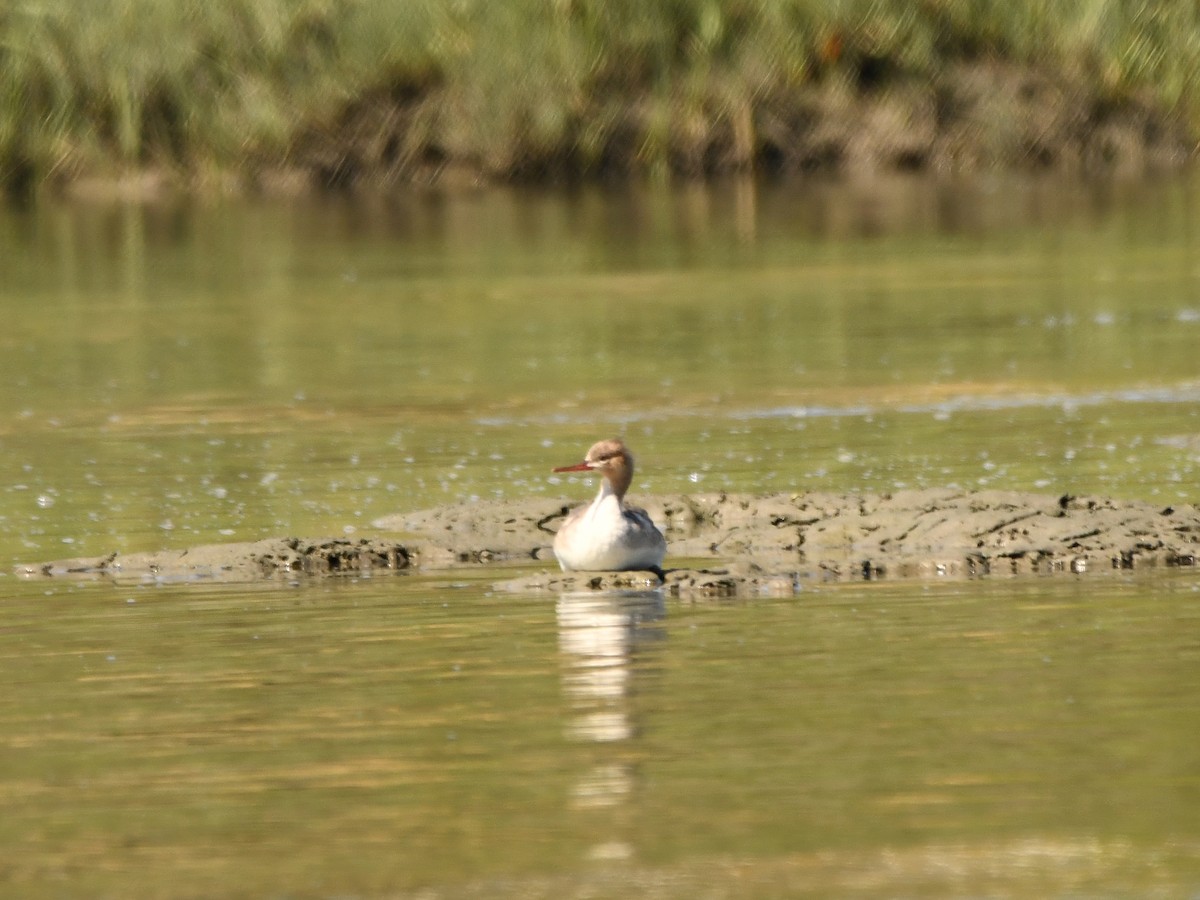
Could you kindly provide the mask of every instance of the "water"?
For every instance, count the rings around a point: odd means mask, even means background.
[[[589,488],[548,474],[605,433],[625,433],[642,465],[633,490],[873,490],[948,484],[1194,502],[1200,451],[1200,306],[1195,181],[1088,187],[1002,179],[959,184],[920,181],[483,194],[384,201],[78,207],[50,203],[1,213],[0,447],[9,465],[0,498],[5,563],[273,536],[365,533],[376,516],[474,497],[579,496]],[[529,896],[858,895],[1187,896],[1200,890],[1197,750],[1200,592],[1194,576],[809,587],[798,599],[694,605],[650,597],[494,595],[491,570],[254,586],[64,584],[0,577],[1,886],[23,896]]]
[[[158,895],[369,895],[425,886],[513,895],[626,894],[667,879],[683,888],[741,894],[742,871],[768,895],[783,890],[853,893],[862,877],[896,892],[975,890],[991,881],[1019,893],[1141,894],[1152,876],[1182,892],[1199,877],[1195,674],[1200,657],[1195,579],[835,587],[812,590],[798,600],[687,606],[652,597],[511,597],[429,579],[408,587],[389,577],[373,583],[326,582],[285,590],[74,586],[7,597],[1,656],[6,673],[3,843],[11,848],[4,874],[14,892]]]

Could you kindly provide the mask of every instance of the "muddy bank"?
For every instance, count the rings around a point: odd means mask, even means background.
[[[1102,177],[1136,178],[1181,169],[1197,157],[1196,135],[1175,109],[1137,93],[1114,97],[1090,81],[1031,66],[994,60],[957,62],[928,77],[916,77],[867,61],[844,78],[816,78],[800,87],[781,85],[755,93],[726,113],[701,108],[691,118],[663,109],[659,93],[590,97],[571,124],[553,139],[538,139],[515,126],[504,140],[480,139],[480,145],[453,146],[428,124],[441,121],[454,102],[451,88],[432,83],[383,87],[350,96],[334,113],[299,118],[286,153],[263,153],[237,163],[195,171],[185,165],[60,166],[51,182],[60,193],[79,199],[154,200],[192,192],[287,197],[330,192],[375,196],[418,190],[473,190],[489,184],[569,184],[637,179],[652,171],[690,178],[752,173],[777,178],[813,176],[859,177],[876,173],[970,173],[998,169]],[[0,159],[0,188],[5,179]]]
[[[658,146],[669,171],[688,177],[752,171],[770,175],[824,174],[855,175],[877,172],[971,172],[993,168],[1131,177],[1178,169],[1196,156],[1196,140],[1177,113],[1142,96],[1113,97],[1090,81],[1031,66],[992,60],[956,62],[928,77],[906,76],[900,68],[868,57],[855,64],[847,78],[815,78],[804,86],[780,85],[761,91],[726,115],[703,115],[688,127],[672,125],[660,136],[662,112],[649,97],[626,97],[595,149],[583,156],[577,136],[567,130],[558,144],[521,141],[489,156],[459,156],[432,142],[416,125],[447,102],[436,87],[427,92],[378,92],[350,100],[331,126],[310,127],[298,137],[290,159],[296,184],[347,189],[417,184],[460,186],[500,181],[537,182],[632,176],[645,173],[647,144]],[[611,98],[595,97],[598,108]]]
[[[819,494],[786,495],[690,494],[647,499],[644,505],[668,536],[669,550],[664,582],[654,573],[561,573],[550,548],[557,526],[572,507],[554,499],[463,504],[386,517],[373,523],[381,535],[352,539],[284,539],[202,546],[184,550],[64,560],[19,567],[25,577],[101,577],[144,580],[207,579],[229,581],[447,569],[496,565],[497,589],[525,591],[640,589],[660,587],[672,595],[790,595],[811,581],[1040,575],[1084,576],[1120,570],[1195,566],[1200,549],[1200,509],[1193,505],[1166,506],[1096,497],[1055,496],[1001,491],[966,492],[946,489],[907,491],[879,495]],[[502,562],[536,568],[533,573],[507,578]]]

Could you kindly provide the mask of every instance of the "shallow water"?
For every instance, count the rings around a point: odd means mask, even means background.
[[[1135,895],[1156,884],[1184,896],[1200,882],[1200,753],[1197,742],[1200,597],[1194,578],[819,587],[794,600],[688,606],[653,596],[496,597],[468,583],[390,578],[257,590],[170,586],[113,589],[91,584],[7,593],[0,656],[9,688],[0,706],[4,739],[4,879],[18,893],[161,896],[368,895],[425,887],[484,895],[628,895],[656,885],[667,895],[754,893],[965,893]]]
[[[363,533],[379,515],[473,497],[583,496],[590,484],[548,475],[605,433],[624,432],[639,455],[637,490],[872,490],[949,484],[1194,502],[1200,453],[1200,252],[1195,181],[1089,187],[1003,179],[965,184],[921,181],[463,195],[382,201],[120,207],[40,206],[1,212],[0,444],[10,469],[0,493],[0,530],[6,563],[279,535]],[[825,895],[1186,895],[1200,890],[1198,590],[1195,576],[810,587],[796,599],[694,606],[658,598],[493,595],[491,571],[253,586],[60,584],[0,576],[0,748],[1,882],[24,895],[379,896],[428,889],[436,896]]]

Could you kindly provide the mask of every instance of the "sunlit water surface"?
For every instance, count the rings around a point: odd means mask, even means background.
[[[602,435],[624,433],[639,455],[637,492],[867,490],[953,485],[1194,502],[1200,461],[1200,198],[1195,180],[1085,187],[1000,179],[962,184],[915,181],[432,196],[386,201],[78,207],[50,203],[0,212],[0,445],[6,464],[0,512],[5,564],[281,535],[363,534],[383,514],[476,497],[584,496],[592,486],[548,474]],[[655,596],[529,596],[491,593],[492,571],[260,586],[70,584],[0,576],[0,886],[24,896],[395,896],[855,895],[1187,896],[1200,891],[1200,596],[1194,575],[808,587],[797,599],[692,605]]]

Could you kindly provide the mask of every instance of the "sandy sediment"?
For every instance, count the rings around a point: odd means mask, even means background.
[[[85,576],[164,580],[210,579],[230,581],[395,571],[430,571],[504,563],[525,563],[537,570],[512,578],[511,567],[497,568],[498,588],[520,591],[605,590],[659,588],[676,595],[789,595],[808,581],[1069,574],[1077,576],[1132,569],[1195,566],[1200,549],[1200,509],[1193,505],[1160,505],[1095,497],[1056,496],[1017,492],[936,489],[877,494],[688,494],[646,499],[645,507],[669,538],[669,553],[663,580],[655,573],[561,573],[550,550],[554,532],[572,506],[556,500],[497,501],[445,506],[376,520],[379,535],[354,539],[278,539],[34,564],[18,568],[26,577]]]

